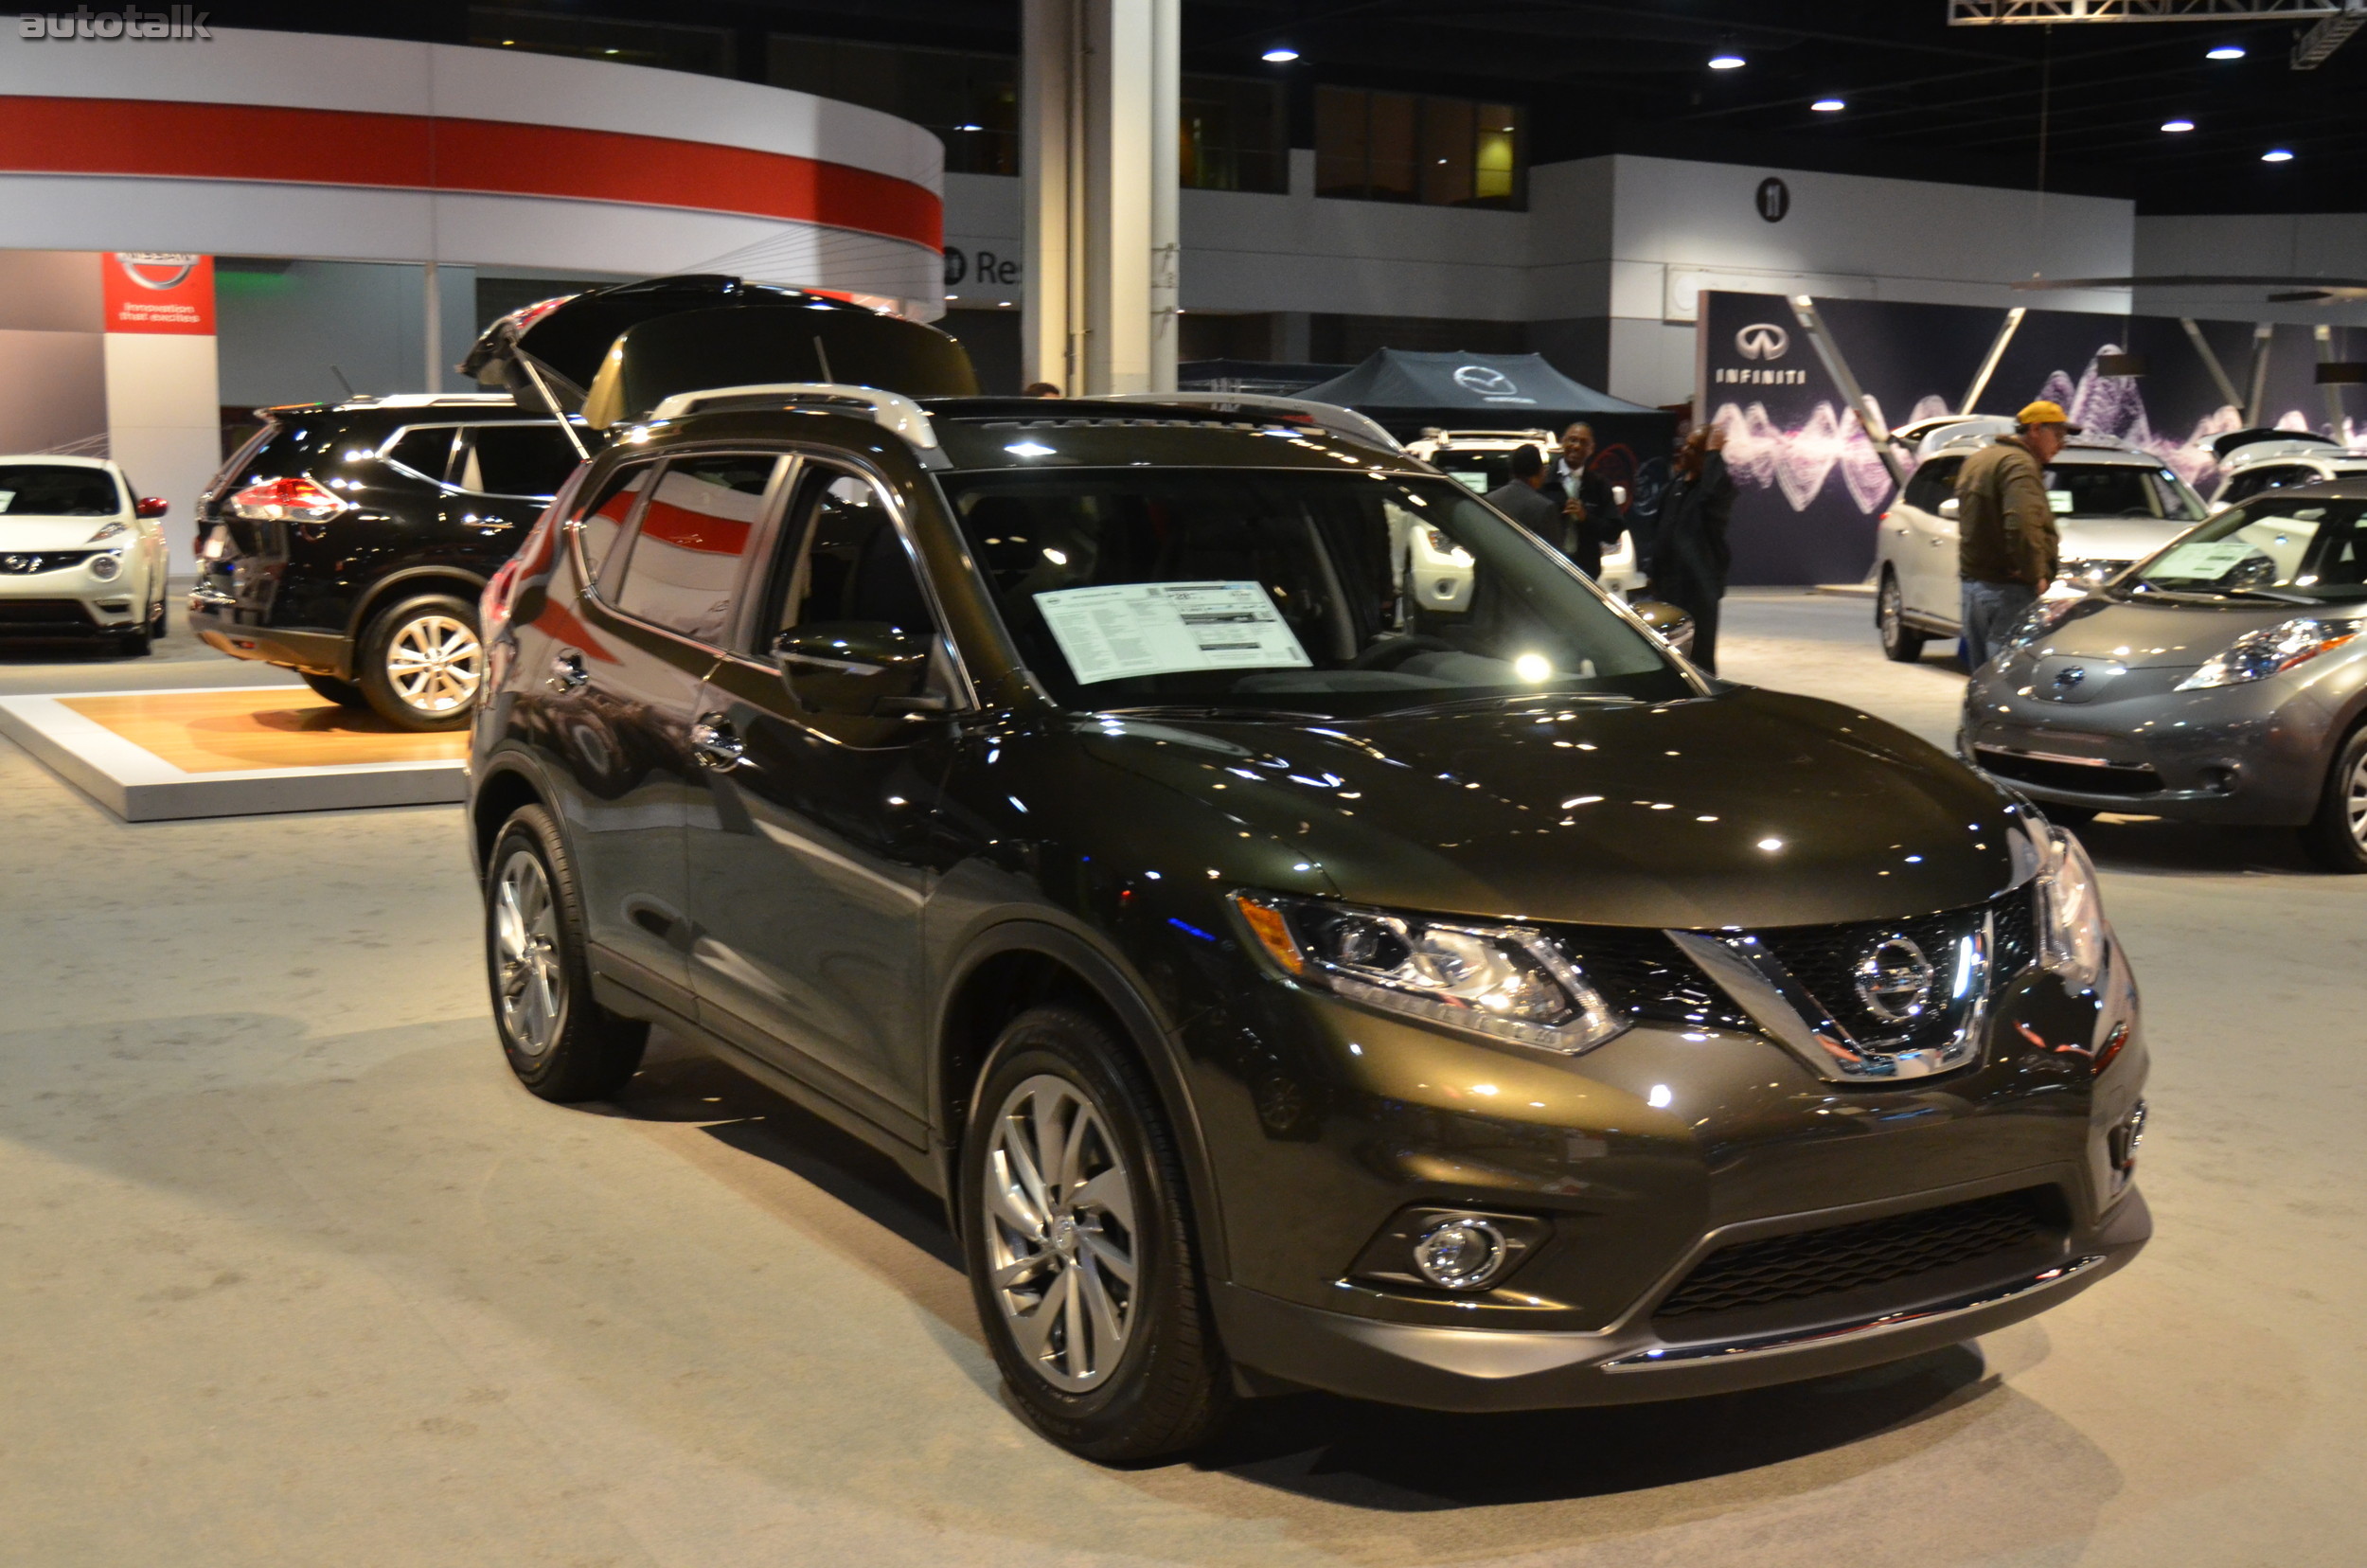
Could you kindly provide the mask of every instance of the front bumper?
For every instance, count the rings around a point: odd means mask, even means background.
[[[134,558],[116,553],[117,571],[105,579],[91,571],[87,561],[36,572],[0,571],[0,635],[42,638],[77,636],[135,630],[146,623],[148,607],[138,589]]]
[[[2340,712],[2314,700],[2313,688],[2283,678],[2185,692],[2175,689],[2192,667],[2115,669],[2105,660],[2087,661],[2108,680],[2088,701],[2065,701],[2043,696],[2048,666],[2065,663],[2016,650],[1973,678],[1967,688],[1958,749],[1965,761],[2042,803],[2225,825],[2298,826],[2310,820],[2320,799]]]
[[[1993,1332],[2058,1305],[2130,1261],[2151,1235],[2151,1217],[2141,1194],[2131,1186],[2097,1225],[2072,1236],[2055,1258],[2022,1260],[1984,1279],[1933,1282],[1879,1309],[1831,1309],[1782,1329],[1723,1338],[1670,1341],[1654,1328],[1646,1308],[1601,1333],[1525,1332],[1394,1323],[1296,1304],[1232,1284],[1217,1288],[1213,1304],[1229,1355],[1271,1377],[1347,1396],[1442,1411],[1492,1412],[1625,1403],[1717,1394],[1838,1374],[1912,1357]],[[1731,1238],[1720,1232],[1704,1238],[1685,1267]]]
[[[228,655],[349,680],[353,655],[353,639],[341,633],[265,628],[240,623],[241,607],[237,599],[203,584],[188,596],[187,613],[190,630],[205,643]]]

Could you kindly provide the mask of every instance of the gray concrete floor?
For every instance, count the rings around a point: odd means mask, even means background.
[[[881,1162],[733,1074],[664,1045],[619,1105],[565,1111],[518,1091],[493,1047],[480,979],[475,905],[452,808],[123,827],[0,742],[0,1564],[2356,1564],[2367,1551],[2360,1106],[2367,1069],[2359,980],[2367,883],[2312,874],[2278,834],[2201,834],[2109,819],[2091,831],[2113,916],[2145,980],[2156,1068],[2143,1175],[2161,1230],[2136,1266],[2047,1317],[1968,1346],[1865,1375],[1749,1396],[1610,1411],[1456,1420],[1308,1397],[1258,1413],[1199,1462],[1118,1474],[1077,1463],[1032,1437],[1002,1405],[940,1219]],[[1886,666],[1858,601],[1759,592],[1730,605],[1729,674],[1842,698],[1943,739],[1962,682],[1940,665]],[[5,690],[222,684],[268,677],[174,642],[146,663],[0,659]]]

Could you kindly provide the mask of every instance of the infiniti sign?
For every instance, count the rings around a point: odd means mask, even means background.
[[[1740,329],[1735,335],[1736,348],[1745,359],[1772,361],[1783,357],[1789,349],[1789,334],[1782,327],[1770,323],[1754,323]]]

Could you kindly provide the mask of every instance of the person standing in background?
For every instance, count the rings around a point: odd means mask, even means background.
[[[1538,530],[1591,578],[1599,578],[1604,545],[1617,539],[1621,525],[1610,484],[1589,469],[1596,445],[1591,426],[1581,422],[1570,425],[1561,436],[1559,451],[1540,492],[1558,507],[1562,520],[1557,529]]]
[[[1557,540],[1564,521],[1562,509],[1540,489],[1547,484],[1547,466],[1541,451],[1535,445],[1523,444],[1513,451],[1509,457],[1510,481],[1486,493],[1482,499],[1519,524],[1550,542]]]
[[[2017,432],[1978,450],[1962,464],[1953,487],[1958,504],[1960,602],[1964,659],[1968,672],[1978,670],[1998,653],[2059,569],[2059,540],[2043,473],[2070,435],[2081,433],[2056,402],[2041,399],[2023,407],[2017,416]]]
[[[1706,671],[1715,674],[1719,608],[1732,561],[1728,531],[1735,490],[1722,453],[1726,433],[1717,425],[1698,425],[1689,433],[1676,457],[1672,479],[1662,502],[1654,557],[1653,596],[1684,611],[1695,620],[1692,662]]]

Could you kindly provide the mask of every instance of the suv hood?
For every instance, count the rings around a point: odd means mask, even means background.
[[[109,549],[125,547],[135,541],[129,517],[95,516],[55,517],[0,515],[0,551],[50,551],[81,548]],[[92,536],[112,521],[126,523],[126,531],[98,543],[92,543]]]
[[[1219,820],[1197,830],[1152,809],[1139,846],[1216,865],[1246,827],[1297,848],[1347,901],[1494,918],[1649,927],[1774,926],[1866,920],[1965,906],[1995,896],[2013,881],[2008,796],[1958,762],[1897,728],[1836,704],[1741,688],[1717,697],[1660,704],[1541,706],[1516,711],[1295,723],[1204,722],[1105,715],[1080,726],[1083,746],[1097,758],[1194,799]]]

